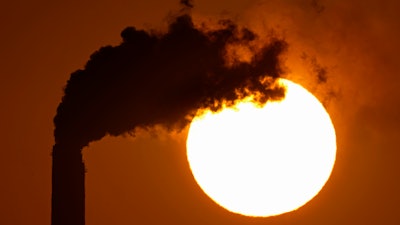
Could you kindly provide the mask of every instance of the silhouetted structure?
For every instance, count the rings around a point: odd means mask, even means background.
[[[194,27],[190,15],[180,15],[170,24],[168,32],[164,34],[156,34],[131,27],[126,28],[121,34],[123,41],[120,45],[103,47],[92,55],[83,70],[78,70],[72,74],[65,88],[65,92],[54,119],[55,127],[55,144],[53,148],[52,203],[52,225],[83,225],[85,221],[85,199],[84,182],[85,170],[80,151],[92,141],[99,140],[107,134],[115,136],[134,131],[138,127],[146,127],[160,124],[170,129],[181,129],[189,123],[199,108],[219,110],[223,104],[233,104],[235,100],[256,93],[260,102],[264,103],[268,100],[281,98],[284,94],[284,89],[273,85],[274,79],[280,76],[282,72],[280,65],[279,56],[286,48],[286,44],[283,40],[272,39],[255,52],[250,62],[242,62],[238,60],[228,67],[225,57],[227,45],[248,45],[257,39],[257,35],[247,29],[240,29],[231,21],[222,21],[220,29],[204,31]],[[185,1],[189,6],[191,1]]]
[[[82,160],[81,148],[82,147],[64,144],[56,144],[53,148],[52,188],[52,216],[51,225],[78,224],[76,225],[85,224],[85,169]]]

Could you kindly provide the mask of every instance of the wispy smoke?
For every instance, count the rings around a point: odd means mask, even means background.
[[[121,32],[123,41],[120,45],[103,47],[92,55],[84,68],[73,73],[65,88],[65,93],[54,120],[56,126],[55,139],[57,144],[76,142],[81,148],[94,140],[98,140],[107,134],[119,135],[139,127],[144,127],[160,124],[170,128],[181,128],[189,122],[199,108],[208,108],[218,110],[223,102],[229,104],[237,99],[252,93],[257,93],[261,102],[281,97],[285,94],[282,88],[272,86],[273,80],[282,74],[279,57],[286,47],[286,43],[281,40],[273,39],[260,48],[251,58],[249,62],[236,61],[232,64],[227,63],[226,47],[248,45],[257,39],[257,35],[245,28],[240,28],[230,21],[220,21],[220,29],[204,31],[194,26],[190,15],[185,14],[177,17],[170,25],[167,33],[159,34],[129,27]]]

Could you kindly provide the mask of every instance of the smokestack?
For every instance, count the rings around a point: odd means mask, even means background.
[[[194,26],[190,15],[185,14],[176,17],[169,26],[168,32],[161,35],[130,27],[121,32],[122,41],[121,45],[103,47],[93,54],[83,69],[72,73],[64,91],[65,92],[54,119],[55,127],[55,144],[53,148],[52,203],[52,225],[85,225],[85,198],[84,181],[85,169],[82,160],[82,148],[106,135],[116,136],[129,132],[134,132],[136,128],[150,127],[156,125],[162,125],[169,129],[181,129],[188,125],[198,109],[220,110],[223,104],[232,105],[236,100],[254,94],[261,103],[283,97],[284,89],[273,84],[282,73],[279,56],[286,48],[286,42],[273,38],[256,50],[253,45],[254,54],[249,61],[242,61],[233,57],[228,64],[227,46],[251,47],[258,39],[257,35],[248,29],[240,28],[231,21],[222,21],[219,29],[201,29]],[[191,6],[191,1],[183,1],[187,8]]]
[[[69,225],[74,224],[81,225],[85,224],[85,171],[84,164],[82,160],[81,147],[77,146],[67,145],[55,144],[53,148],[52,181],[52,212],[51,225]]]

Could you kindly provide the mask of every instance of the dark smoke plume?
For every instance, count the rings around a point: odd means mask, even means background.
[[[231,105],[236,100],[252,94],[258,96],[256,100],[263,103],[271,99],[278,99],[284,96],[284,88],[274,86],[274,80],[282,74],[279,57],[286,47],[285,41],[273,38],[258,49],[248,63],[237,60],[232,63],[226,63],[227,46],[247,46],[256,41],[257,35],[248,29],[240,28],[231,21],[222,21],[218,29],[201,29],[195,27],[190,16],[186,14],[176,17],[165,34],[153,33],[131,27],[126,28],[121,34],[123,40],[120,45],[103,47],[93,54],[83,69],[73,72],[65,88],[65,94],[57,110],[57,114],[54,119],[55,127],[55,144],[53,150],[52,225],[70,224],[84,224],[84,166],[82,160],[81,149],[92,141],[99,140],[106,135],[116,136],[142,128],[160,125],[170,129],[180,129],[187,125],[199,109],[219,110],[223,104]],[[186,7],[192,7],[191,1],[182,1]]]
[[[107,134],[114,135],[119,135],[139,127],[161,124],[170,127],[177,125],[186,125],[198,108],[212,108],[216,111],[220,105],[215,106],[214,103],[231,102],[246,94],[246,91],[262,93],[264,102],[270,98],[277,98],[283,95],[282,88],[273,90],[261,82],[264,77],[277,78],[282,73],[278,57],[286,45],[283,41],[275,40],[265,46],[252,59],[250,63],[240,62],[228,67],[224,57],[225,49],[228,44],[239,44],[244,45],[256,38],[255,34],[248,30],[239,30],[237,26],[225,21],[225,27],[216,31],[204,32],[195,28],[189,15],[184,15],[177,18],[169,27],[169,32],[163,35],[155,35],[142,30],[137,30],[133,27],[126,28],[121,34],[123,41],[121,45],[115,47],[109,46],[104,47],[93,54],[83,70],[79,70],[73,73],[65,89],[65,93],[54,120],[56,126],[55,133],[56,144],[79,142],[80,148],[86,145],[91,141],[98,140]]]

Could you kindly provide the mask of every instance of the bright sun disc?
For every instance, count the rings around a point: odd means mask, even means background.
[[[257,107],[254,103],[244,101],[237,104],[236,109],[228,108],[214,114],[208,111],[205,115],[195,118],[191,123],[187,140],[187,158],[195,180],[206,194],[219,205],[232,212],[250,216],[259,216],[263,217],[277,215],[294,210],[305,204],[318,194],[330,176],[335,161],[336,151],[336,140],[335,131],[329,115],[317,98],[301,86],[288,80],[278,80],[288,88],[285,97],[281,102],[269,102],[262,108]]]

